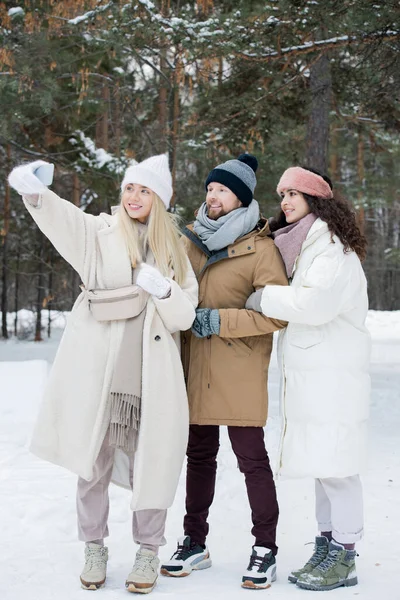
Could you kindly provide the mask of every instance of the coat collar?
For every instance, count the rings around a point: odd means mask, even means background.
[[[300,257],[303,252],[306,248],[310,246],[318,239],[329,231],[327,223],[323,221],[319,218],[317,218],[311,227],[307,235],[306,239],[303,243],[299,254],[295,260],[290,278],[290,280],[293,279],[294,274],[297,269],[297,265]]]
[[[255,240],[260,238],[267,237],[270,233],[268,222],[265,218],[261,217],[255,229],[233,243],[227,247],[215,252],[210,252],[193,230],[193,223],[184,228],[182,232],[188,239],[192,241],[200,251],[207,256],[207,260],[201,271],[199,276],[201,276],[209,266],[227,258],[234,258],[247,254],[251,254],[255,252]]]
[[[213,256],[221,252],[228,251],[228,257],[231,258],[255,252],[255,240],[269,236],[270,232],[268,220],[261,216],[257,224],[255,229],[237,240],[226,248],[216,252],[210,252],[194,231],[192,223],[185,227],[182,233],[187,237],[205,254],[209,257]]]
[[[302,246],[301,253],[307,247],[311,245],[325,233],[329,232],[329,229],[327,223],[319,218],[318,217],[312,225]]]

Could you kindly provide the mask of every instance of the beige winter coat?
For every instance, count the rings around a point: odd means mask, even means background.
[[[87,299],[81,294],[76,301],[70,316],[53,365],[33,436],[31,449],[38,456],[66,468],[89,481],[92,476],[93,466],[108,428],[110,415],[108,400],[113,372],[125,326],[125,321],[97,322],[89,311]],[[149,296],[143,334],[142,394],[141,421],[134,467],[132,510],[169,508],[173,501],[186,449],[188,428],[188,406],[182,367],[175,333],[190,327],[195,316],[198,286],[190,265],[186,280],[181,287],[171,279],[171,297],[162,300]],[[41,205],[38,209],[25,203],[28,210],[40,228],[61,254],[78,272],[86,288],[117,288],[131,284],[131,266],[124,243],[118,229],[118,217],[105,214],[94,216],[87,214],[50,191],[41,194]],[[122,460],[118,475],[121,483],[127,483],[126,461]],[[117,451],[116,457],[125,458]]]
[[[269,235],[268,223],[264,219],[259,222],[257,229],[236,241],[226,249],[207,257],[207,251],[190,227],[188,234],[193,240],[186,239],[188,256],[199,282],[199,307],[219,309],[221,323],[220,334],[198,339],[189,331],[182,334],[182,353],[188,392],[190,412],[190,422],[194,424],[236,425],[241,426],[264,426],[267,418],[268,396],[267,386],[269,365],[273,339],[273,332],[285,326],[285,322],[267,317],[244,308],[247,299],[252,292],[267,285],[288,285],[282,258]]]

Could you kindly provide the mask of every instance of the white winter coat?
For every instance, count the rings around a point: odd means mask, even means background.
[[[369,411],[370,379],[368,372],[370,352],[370,336],[365,326],[368,304],[366,279],[356,252],[343,253],[343,243],[334,235],[333,243],[326,223],[318,218],[312,226],[299,255],[290,287],[267,286],[262,294],[261,307],[264,314],[270,317],[289,321],[288,327],[279,333],[278,356],[282,371],[281,399],[282,431],[278,470],[281,475],[289,477],[301,477],[310,476],[315,478],[344,477],[360,473],[365,468],[367,443],[367,422]]]
[[[74,304],[51,371],[44,399],[33,435],[31,450],[40,457],[66,468],[87,480],[91,480],[93,467],[109,424],[110,412],[108,400],[113,372],[126,321],[97,322],[91,315],[86,299],[82,293]],[[186,450],[188,429],[188,405],[179,351],[177,345],[178,331],[190,328],[195,316],[198,288],[192,269],[188,265],[188,274],[185,282],[181,287],[170,278],[172,288],[170,298],[160,300],[149,296],[143,334],[141,423],[134,463],[133,492],[131,506],[132,510],[166,508],[172,504]],[[96,288],[116,288],[131,284],[131,266],[123,240],[118,231],[118,217],[105,214],[94,216],[87,214],[47,189],[41,196],[38,209],[25,202],[28,210],[40,228],[60,253],[77,271],[87,289]],[[117,474],[123,485],[128,484],[128,471],[120,467]],[[120,464],[128,465],[126,458],[120,450],[115,455],[123,460]]]

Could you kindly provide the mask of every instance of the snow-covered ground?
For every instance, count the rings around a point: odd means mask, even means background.
[[[48,372],[62,331],[55,328],[52,339],[39,343],[11,340],[0,344],[0,600],[75,600],[87,598],[87,592],[79,588],[79,575],[82,565],[83,548],[76,538],[75,507],[75,477],[62,469],[37,459],[28,452],[28,442]],[[208,542],[213,561],[212,568],[179,580],[160,577],[151,598],[237,600],[253,594],[279,599],[310,598],[316,593],[301,590],[287,582],[288,571],[306,561],[312,549],[304,543],[314,540],[313,481],[277,481],[281,513],[278,535],[278,581],[267,591],[252,591],[240,589],[241,574],[247,563],[252,543],[250,517],[243,477],[238,470],[225,430],[221,427],[222,433],[216,496],[211,510]],[[367,321],[373,338],[373,352],[371,370],[373,386],[371,413],[370,468],[364,479],[366,530],[365,538],[358,546],[358,566],[359,586],[327,592],[329,599],[396,600],[400,597],[397,575],[400,559],[399,533],[400,477],[400,312],[371,312]],[[106,587],[96,592],[100,599],[109,600],[128,598],[123,583],[130,569],[136,549],[130,536],[129,495],[113,485],[110,489],[111,502],[108,577]],[[270,414],[265,436],[272,461],[275,457],[279,432],[278,405],[278,371],[274,358],[270,372]],[[169,557],[175,548],[176,537],[182,533],[181,525],[184,508],[184,474],[182,476],[175,503],[169,513],[167,525],[167,545],[161,549],[161,559]]]

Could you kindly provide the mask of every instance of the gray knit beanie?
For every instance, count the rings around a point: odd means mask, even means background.
[[[250,154],[242,154],[236,159],[229,160],[214,168],[209,174],[205,183],[206,190],[209,183],[216,182],[223,184],[235,194],[245,207],[249,206],[252,200],[255,187],[257,182],[255,174],[258,164],[256,157]]]

